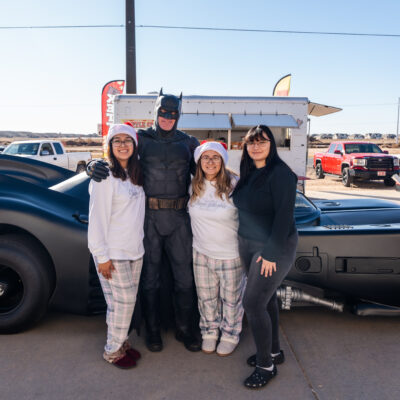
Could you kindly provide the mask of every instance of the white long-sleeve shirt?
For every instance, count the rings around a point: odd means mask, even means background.
[[[90,251],[100,264],[112,259],[119,260],[135,260],[141,258],[144,253],[144,248],[143,243],[144,233],[145,195],[142,187],[132,184],[129,179],[124,181],[111,175],[108,178],[98,183],[92,180],[89,185],[90,200],[89,209],[88,246]]]
[[[224,197],[222,200],[216,193],[216,188],[212,182],[205,180],[205,188],[202,196],[197,198],[194,202],[189,201],[188,208],[190,216],[193,235],[193,248],[199,252],[209,257],[216,259],[228,260],[239,257],[238,244],[238,212],[231,199]],[[234,178],[235,185],[238,178]]]

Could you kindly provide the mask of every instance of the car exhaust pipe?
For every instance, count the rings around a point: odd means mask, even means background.
[[[335,311],[342,312],[344,308],[344,304],[336,301],[332,300],[325,299],[310,295],[297,288],[293,288],[290,286],[282,286],[277,289],[277,296],[281,301],[283,310],[290,310],[291,308],[292,302],[302,301],[326,307]]]

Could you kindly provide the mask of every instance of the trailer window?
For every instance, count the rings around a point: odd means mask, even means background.
[[[286,128],[274,127],[270,128],[274,136],[276,144],[277,147],[290,148],[290,143],[291,133],[290,129]]]

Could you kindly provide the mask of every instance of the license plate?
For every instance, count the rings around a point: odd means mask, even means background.
[[[386,175],[386,171],[378,171],[377,174],[379,176],[385,176]]]

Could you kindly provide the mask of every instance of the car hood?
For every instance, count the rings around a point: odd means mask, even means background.
[[[400,209],[400,204],[393,202],[385,200],[369,198],[370,199],[362,199],[359,198],[355,199],[351,199],[329,200],[313,200],[313,202],[322,212],[337,211],[361,210],[376,209],[386,209],[393,208]]]
[[[362,153],[353,153],[347,154],[356,157],[362,157],[379,158],[383,158],[387,157],[392,158],[393,156],[393,155],[382,153],[364,153],[360,152]]]
[[[67,179],[75,175],[75,173],[66,169],[56,166],[52,164],[43,162],[26,157],[16,156],[4,154],[0,154],[0,174],[35,184],[42,187],[46,187],[54,185]]]

